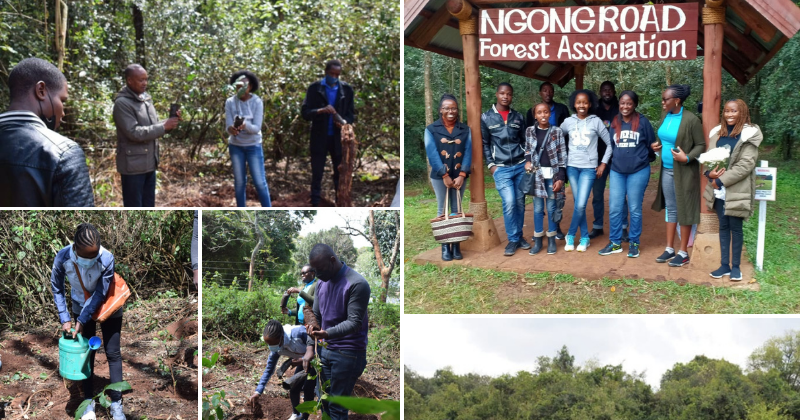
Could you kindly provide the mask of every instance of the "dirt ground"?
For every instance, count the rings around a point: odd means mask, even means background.
[[[248,420],[252,419],[287,420],[292,413],[288,392],[281,387],[279,380],[275,374],[270,379],[263,394],[258,400],[255,407],[248,406],[247,401],[254,391],[266,366],[268,349],[249,344],[240,344],[232,345],[226,341],[218,341],[205,339],[203,352],[207,355],[218,351],[221,355],[217,366],[211,372],[203,374],[203,387],[209,395],[221,389],[231,396],[228,400],[232,407],[231,419]],[[391,369],[380,364],[368,364],[365,372],[356,383],[354,396],[381,399],[400,399],[400,386],[399,369]],[[379,418],[379,416],[350,413],[349,418],[353,420],[370,420]],[[319,416],[311,416],[311,419],[319,419]]]
[[[192,162],[187,148],[170,147],[169,142],[161,141],[160,160],[157,176],[156,206],[181,207],[230,207],[236,205],[230,160],[228,153],[221,153],[216,157],[207,157],[206,153],[215,146],[206,146],[201,152],[201,156]],[[356,170],[352,185],[352,198],[355,207],[387,206],[391,203],[399,177],[400,159],[391,159],[386,162],[372,158],[363,158],[360,168]],[[310,189],[311,173],[310,162],[307,158],[276,162],[266,161],[267,181],[273,207],[297,207],[310,205]],[[122,206],[121,180],[115,165],[115,144],[106,141],[103,145],[95,145],[87,150],[91,177],[95,191],[96,206]],[[323,196],[322,207],[333,207],[335,199],[332,177],[332,164],[328,159],[322,185]],[[260,206],[255,188],[248,174],[247,206]]]
[[[132,390],[123,393],[124,412],[129,420],[150,419],[197,419],[198,393],[197,363],[193,353],[197,350],[197,302],[196,296],[185,299],[177,298],[163,299],[156,303],[144,303],[133,309],[125,309],[121,339],[123,366],[123,379],[131,384]],[[0,358],[2,365],[0,372],[0,401],[11,403],[4,410],[8,419],[71,419],[82,400],[80,383],[62,379],[58,373],[58,327],[54,325],[52,329],[18,332],[5,332],[0,335]],[[97,352],[95,362],[95,394],[109,383],[109,368],[102,346]],[[164,330],[180,318],[184,336],[179,340],[159,332]],[[108,412],[98,404],[96,408],[97,419],[109,419]],[[170,374],[165,366],[173,366],[175,385]],[[97,334],[102,337],[99,325]]]

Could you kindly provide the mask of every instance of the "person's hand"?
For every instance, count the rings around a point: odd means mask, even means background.
[[[334,120],[334,125],[335,127],[340,129],[342,126],[343,125],[338,122],[339,121]]]
[[[199,272],[199,270],[195,269],[193,271],[193,282],[196,288],[198,288]]]
[[[79,322],[76,322],[75,329],[75,334],[76,336],[81,333],[83,328],[83,324]]]
[[[248,405],[253,406],[254,406],[256,401],[260,395],[256,392],[255,392],[249,397],[248,401]]]
[[[178,122],[180,121],[180,117],[174,117],[167,119],[164,124],[164,128],[167,132],[172,130],[178,126]]]
[[[300,293],[301,290],[295,287],[290,287],[292,288],[287,289],[286,293],[291,294],[296,293]]]
[[[238,128],[232,125],[227,128],[227,132],[231,135],[235,136],[239,134],[240,131],[242,126],[241,126]]]
[[[311,335],[314,331],[318,330],[319,328],[315,326],[310,324],[306,324],[305,326],[306,328],[307,334]]]
[[[443,181],[446,187],[451,188],[455,188],[453,180],[449,175],[445,175],[443,178]]]
[[[328,338],[328,333],[324,330],[318,330],[310,333],[311,336],[316,339],[324,339]]]
[[[463,176],[458,176],[454,181],[453,179],[453,184],[455,189],[461,189],[465,180]]]
[[[675,147],[679,150],[678,151],[677,153],[673,148],[672,152],[673,156],[673,159],[679,162],[684,163],[688,162],[688,158],[684,151],[679,147]]]
[[[662,149],[662,145],[658,142],[656,141],[652,143],[651,142],[651,147],[654,152],[658,152]]]
[[[526,162],[525,167],[525,171],[528,172],[532,169],[532,162]]]
[[[288,308],[284,307],[281,307],[281,310],[282,314],[287,315],[288,315],[289,311],[288,313]]]
[[[306,355],[302,358],[302,362],[303,370],[308,373],[310,361],[313,356],[313,352],[311,356]]]
[[[332,114],[336,112],[334,107],[332,105],[328,105],[325,107],[321,108],[317,110],[318,113],[325,114]]]
[[[70,321],[69,321],[62,324],[62,330],[66,333],[71,334],[71,330],[72,326]]]
[[[601,163],[596,169],[596,177],[597,179],[601,178],[602,175],[606,168],[606,164],[605,163]]]
[[[497,166],[492,166],[490,169],[491,174],[494,175],[495,171],[497,170]]]
[[[718,169],[720,168],[716,167],[713,170],[709,171],[708,177],[712,179],[717,179],[720,177],[725,173],[726,169],[724,168]]]
[[[302,365],[303,361],[303,358],[296,358],[291,360],[291,365],[296,366]]]
[[[562,188],[564,183],[562,180],[556,180],[553,184],[553,192],[557,192],[561,191]]]

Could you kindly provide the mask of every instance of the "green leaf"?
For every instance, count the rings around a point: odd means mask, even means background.
[[[315,414],[316,414],[317,410],[318,403],[315,401],[307,401],[302,403],[295,407],[296,410],[302,413]]]
[[[75,412],[74,420],[80,420],[84,412],[88,406],[90,404],[91,400],[84,400],[78,407]]]
[[[216,410],[216,412],[218,419],[222,420],[224,415],[223,411],[221,407],[217,406],[215,412]]]
[[[376,414],[387,413],[391,415],[396,413],[399,419],[400,406],[400,402],[395,400],[376,400],[368,398],[361,398],[345,396],[329,396],[328,399],[329,403],[334,403],[350,410],[362,414]]]
[[[22,251],[19,251],[17,254],[17,259],[20,260],[24,259],[26,256],[27,255],[26,252]]]
[[[113,383],[111,384],[106,386],[103,391],[110,390],[118,391],[122,392],[123,391],[127,391],[132,389],[131,385],[126,381],[122,381],[120,382]]]
[[[48,375],[46,373],[42,372],[39,376],[39,379],[44,380],[48,378]]]
[[[107,409],[110,407],[111,403],[110,399],[104,394],[103,395],[102,394],[98,400],[98,401],[103,407]]]
[[[213,354],[211,359],[212,365],[216,365],[217,362],[219,357],[219,353],[218,352]]]
[[[214,363],[209,359],[204,357],[203,359],[202,357],[202,365],[203,367],[210,368],[214,366]]]

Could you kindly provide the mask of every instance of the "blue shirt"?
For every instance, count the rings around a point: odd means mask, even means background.
[[[299,294],[297,298],[298,308],[298,321],[303,324],[304,318],[303,309],[306,303],[305,298],[304,300]],[[315,277],[313,280],[305,285],[303,289],[304,292],[308,293],[309,288],[315,283],[316,279]]]
[[[557,125],[556,116],[554,112],[555,104],[555,102],[554,102],[550,109],[550,113],[549,122],[550,126],[555,126]]]
[[[339,87],[339,83],[338,80],[333,87],[329,86],[323,78],[322,83],[326,90],[326,94],[329,104],[333,106],[335,103]],[[328,135],[334,135],[334,128],[333,115],[330,115],[328,125]]]
[[[672,169],[674,164],[672,150],[675,146],[679,127],[681,122],[684,107],[681,107],[680,112],[676,114],[668,113],[658,131],[658,136],[661,141],[662,147],[662,160],[664,168]]]
[[[280,356],[285,356],[293,359],[302,358],[305,354],[308,338],[305,327],[301,326],[296,326],[284,325],[284,339],[281,348],[278,352],[270,352],[268,359],[266,368],[257,386],[256,393],[262,394],[269,379],[276,370]]]

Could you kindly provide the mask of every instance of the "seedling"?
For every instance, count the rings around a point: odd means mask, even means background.
[[[74,420],[79,420],[89,404],[92,400],[97,399],[102,406],[107,409],[111,406],[111,401],[105,394],[105,390],[113,390],[122,392],[133,389],[127,381],[122,381],[108,385],[99,393],[91,399],[84,400],[75,412]]]

